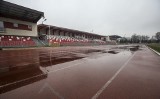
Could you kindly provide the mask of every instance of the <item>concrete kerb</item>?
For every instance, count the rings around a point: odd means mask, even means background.
[[[152,51],[158,55],[160,56],[160,53],[157,51],[153,49],[148,46],[144,45],[147,47]]]

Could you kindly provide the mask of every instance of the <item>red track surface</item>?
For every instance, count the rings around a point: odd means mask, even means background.
[[[141,49],[135,52],[131,52],[127,50],[119,49],[119,53],[115,54],[107,53],[95,52],[91,54],[85,54],[90,50],[107,49],[112,47],[100,46],[102,47],[72,47],[48,49],[31,50],[27,50],[19,51],[20,50],[12,51],[0,51],[1,58],[0,63],[0,86],[0,99],[17,99],[21,98],[26,99],[160,99],[160,62],[160,57],[158,56],[147,48],[143,46]],[[74,56],[85,57],[80,59],[64,63],[59,64],[55,63],[57,57],[76,57]],[[59,51],[59,53],[56,52]]]

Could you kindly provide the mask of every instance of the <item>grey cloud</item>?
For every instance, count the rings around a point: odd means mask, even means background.
[[[94,33],[98,33],[104,35],[116,34],[122,36],[126,33],[126,36],[130,36],[134,33],[141,34],[145,34],[151,36],[155,33],[159,31],[160,31],[160,15],[159,11],[160,7],[160,1],[158,0],[7,0],[7,1],[15,3],[44,12],[47,19],[46,24],[54,25],[74,29],[85,31],[89,31],[94,30]],[[41,20],[38,22],[41,23]]]

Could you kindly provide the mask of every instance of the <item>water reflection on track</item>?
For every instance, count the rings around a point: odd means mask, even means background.
[[[19,50],[12,50],[0,51],[0,93],[4,93],[11,90],[24,86],[43,79],[47,78],[47,72],[42,69],[50,66],[55,66],[53,65],[80,59],[86,57],[90,54],[93,53],[99,53],[97,52],[106,53],[117,54],[118,52],[119,51],[111,50],[110,50],[104,46],[102,47],[76,47],[48,48],[37,49]]]

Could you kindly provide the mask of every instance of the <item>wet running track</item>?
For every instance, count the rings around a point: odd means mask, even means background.
[[[63,99],[160,99],[160,62],[160,57],[144,46],[142,46],[137,50],[131,49],[136,47],[130,46],[97,46],[93,47],[70,47],[50,48],[46,48],[22,50],[14,50],[0,51],[0,99]]]

